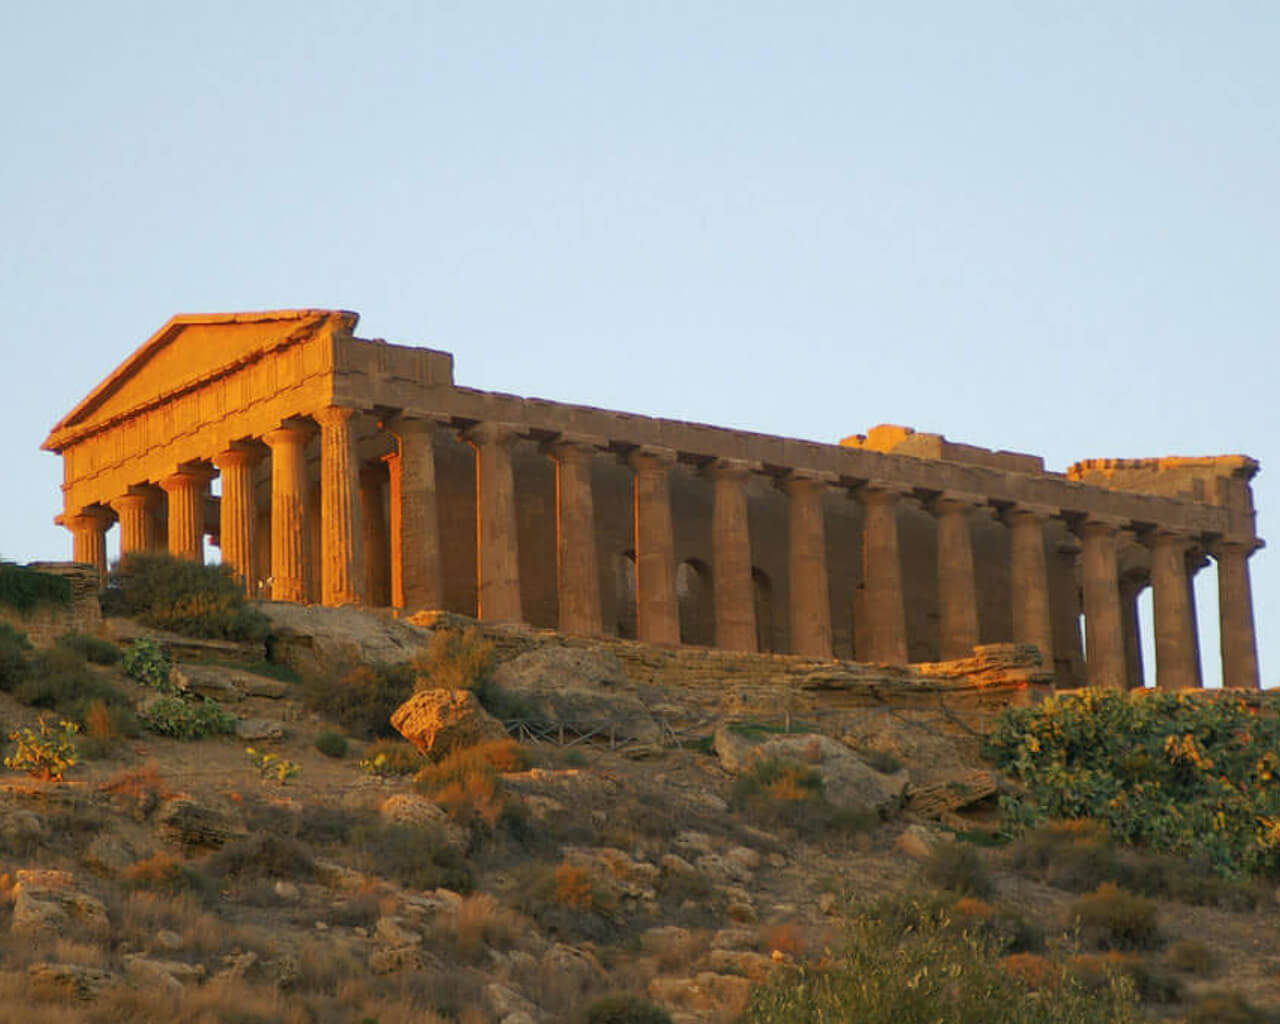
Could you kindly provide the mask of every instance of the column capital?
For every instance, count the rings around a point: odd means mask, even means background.
[[[436,428],[451,423],[453,417],[444,413],[423,413],[402,411],[384,417],[378,421],[379,428],[393,434],[402,434],[412,432],[433,432]]]
[[[206,487],[215,474],[205,467],[196,465],[180,466],[177,471],[159,482],[159,487],[167,493],[171,493],[177,490],[194,489]]]
[[[803,469],[792,469],[777,479],[777,486],[787,494],[792,495],[814,492],[822,493],[838,481],[838,475],[831,472]]]
[[[263,434],[262,439],[267,445],[274,448],[278,445],[291,443],[304,444],[312,437],[315,431],[315,426],[308,421],[300,418],[289,418],[282,421],[280,426]]]
[[[638,475],[649,474],[665,474],[677,460],[677,452],[673,449],[662,446],[650,445],[641,445],[630,452],[627,457],[627,462]]]
[[[1248,558],[1265,546],[1265,542],[1255,537],[1219,537],[1209,542],[1206,546],[1208,553],[1215,559],[1232,556]]]
[[[1153,528],[1138,532],[1136,536],[1139,543],[1148,548],[1164,547],[1173,545],[1188,550],[1199,541],[1199,535],[1190,531],[1157,525]]]
[[[1031,503],[1018,502],[1001,508],[997,517],[1007,526],[1011,527],[1020,522],[1037,522],[1042,525],[1059,516],[1061,510],[1056,507]]]
[[[117,517],[114,511],[110,507],[100,504],[95,504],[84,507],[78,512],[58,517],[60,524],[73,531],[78,528],[93,527],[104,531],[115,522]]]
[[[601,435],[582,434],[571,432],[561,432],[558,436],[542,444],[542,448],[545,454],[558,461],[586,461],[592,459],[595,454],[608,446],[608,439]]]
[[[528,433],[527,428],[520,424],[500,421],[481,421],[460,431],[459,436],[464,441],[473,445],[487,445],[491,444],[510,445]]]
[[[900,499],[911,495],[914,491],[908,486],[886,481],[869,480],[853,488],[851,492],[855,499],[865,506],[892,506]]]
[[[359,414],[361,410],[347,406],[331,405],[322,408],[312,413],[313,418],[323,427],[338,427],[343,425]]]
[[[262,456],[261,450],[256,446],[242,442],[233,442],[226,450],[216,455],[212,459],[213,464],[221,470],[237,466],[252,466],[259,462]]]
[[[952,514],[965,513],[987,506],[987,500],[985,496],[970,493],[953,491],[943,491],[932,496],[923,503],[926,510],[937,517]]]
[[[109,505],[119,514],[128,510],[143,511],[155,498],[155,492],[149,488],[131,487],[126,493],[110,499]]]
[[[755,474],[763,471],[763,465],[760,461],[726,458],[717,458],[705,465],[702,469],[703,474],[710,480],[724,480],[745,481]]]
[[[1113,536],[1121,531],[1129,528],[1131,524],[1128,520],[1120,517],[1090,514],[1079,518],[1070,524],[1070,530],[1080,538],[1106,536]]]

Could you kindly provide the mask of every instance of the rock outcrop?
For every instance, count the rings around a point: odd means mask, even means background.
[[[501,723],[486,711],[470,690],[419,690],[391,714],[391,725],[424,755],[439,757],[456,748],[469,746],[485,741],[505,738],[506,733]]]

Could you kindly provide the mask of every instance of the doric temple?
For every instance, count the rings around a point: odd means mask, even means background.
[[[1250,481],[1259,466],[1247,456],[1089,460],[1053,474],[1038,457],[963,445],[901,427],[882,427],[828,445],[455,386],[451,354],[355,337],[357,314],[343,310],[175,316],[56,425],[43,445],[64,462],[62,523],[73,533],[74,560],[106,568],[107,531],[118,526],[120,552],[163,550],[198,561],[209,538],[251,595],[284,601],[443,610],[578,633],[892,663],[964,657],[978,643],[1013,641],[1037,644],[1059,687],[1143,685],[1137,595],[1152,587],[1157,685],[1176,689],[1202,685],[1193,577],[1211,558],[1216,564],[1224,684],[1251,688],[1259,685],[1248,560],[1257,547]]]

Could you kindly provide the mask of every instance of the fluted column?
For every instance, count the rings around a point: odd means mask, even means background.
[[[1198,687],[1199,679],[1197,648],[1186,559],[1191,538],[1174,531],[1156,529],[1148,540],[1151,551],[1151,575],[1153,599],[1157,686],[1163,689],[1188,689]]]
[[[200,468],[185,468],[161,481],[160,485],[168,497],[168,551],[174,557],[203,562],[204,500],[211,474]]]
[[[644,445],[634,451],[629,459],[634,475],[634,530],[636,554],[636,594],[637,638],[644,642],[673,645],[680,643],[678,606],[675,581],[674,548],[669,486],[669,473],[676,460],[676,453],[669,449]]]
[[[822,659],[832,659],[832,631],[824,521],[823,496],[835,478],[832,474],[804,471],[792,471],[780,480],[779,485],[788,497],[789,560],[788,564],[790,648],[793,654]]]
[[[442,607],[438,508],[437,503],[434,446],[435,420],[401,415],[386,427],[398,440],[397,450],[385,459],[388,466],[391,600],[394,607],[405,609],[438,609]]]
[[[1116,549],[1117,531],[1123,525],[1120,521],[1098,518],[1089,518],[1082,521],[1077,528],[1083,547],[1081,564],[1086,632],[1086,653],[1089,685],[1094,687],[1124,688],[1126,679],[1123,627],[1120,606]]]
[[[384,607],[390,604],[388,529],[384,495],[388,473],[385,466],[381,461],[363,465],[359,470],[361,517],[363,535],[362,546],[365,564],[364,593],[368,604],[373,607]]]
[[[1120,599],[1125,645],[1126,685],[1127,689],[1138,689],[1144,687],[1144,671],[1142,651],[1140,618],[1138,610],[1138,597],[1148,582],[1146,575],[1129,573],[1120,577]]]
[[[712,549],[712,574],[716,645],[722,649],[752,652],[757,651],[757,635],[751,567],[751,550],[745,486],[752,473],[760,468],[759,464],[733,459],[717,459],[704,471],[713,484]]]
[[[567,435],[562,435],[546,447],[556,465],[557,525],[557,579],[560,632],[592,636],[603,633],[591,469],[595,453],[606,443],[606,439]]]
[[[311,434],[311,428],[297,421],[289,421],[279,429],[267,433],[262,439],[271,447],[271,600],[302,603],[306,601],[305,555],[308,545],[306,510],[307,479],[306,475],[305,446]]]
[[[234,445],[212,459],[220,471],[221,481],[220,519],[220,541],[222,562],[230,567],[235,577],[241,581],[247,596],[254,597],[256,590],[253,567],[256,525],[256,506],[253,482],[253,470],[259,459],[259,453],[250,447]]]
[[[945,493],[932,499],[927,506],[937,520],[937,545],[940,655],[942,659],[956,659],[970,656],[974,646],[979,643],[978,604],[971,533],[970,513],[984,503],[982,498]]]
[[[339,406],[329,406],[313,414],[321,429],[321,602],[327,606],[363,603],[363,552],[357,452],[353,419],[358,414],[356,409]]]
[[[1248,559],[1261,543],[1251,538],[1245,540],[1222,540],[1217,543],[1212,552],[1217,562],[1222,670],[1222,686],[1255,689],[1260,687],[1253,606]]]
[[[129,492],[112,500],[111,505],[119,518],[120,530],[120,553],[122,557],[135,552],[144,552],[150,550],[152,529],[151,524],[153,514],[150,507],[151,501],[149,496],[141,491],[131,489]]]
[[[462,436],[475,450],[477,526],[478,617],[485,620],[518,622],[523,620],[519,572],[516,507],[511,448],[523,431],[512,423],[482,422],[466,430]]]
[[[863,546],[864,615],[866,619],[870,661],[905,665],[908,661],[908,649],[896,512],[897,502],[908,491],[893,485],[874,482],[859,487],[855,494],[864,508]]]
[[[64,519],[65,526],[72,532],[73,546],[73,561],[82,564],[93,565],[98,571],[100,579],[105,577],[107,567],[105,534],[114,521],[114,517],[109,509],[99,506],[91,506],[78,514]]]
[[[1042,667],[1049,671],[1055,670],[1050,590],[1045,548],[1044,527],[1051,515],[1051,510],[1015,504],[1001,514],[1010,531],[1010,575],[1013,635],[1015,642],[1034,644],[1040,649]]]

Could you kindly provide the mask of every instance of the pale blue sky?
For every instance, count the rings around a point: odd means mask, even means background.
[[[173,313],[304,306],[347,307],[363,313],[362,334],[452,350],[460,383],[832,442],[882,421],[907,424],[966,442],[1043,454],[1053,470],[1085,457],[1247,452],[1264,463],[1256,488],[1263,537],[1280,509],[1276,301],[1280,228],[1280,5],[1273,2],[909,3],[137,3],[8,4],[0,20],[3,147],[0,151],[0,300],[4,309],[0,555],[21,560],[69,556],[69,534],[50,523],[59,506],[60,461],[37,447],[55,420]],[[1252,560],[1264,682],[1280,671],[1280,561],[1265,551]],[[1219,678],[1213,569],[1198,579],[1207,678]]]

